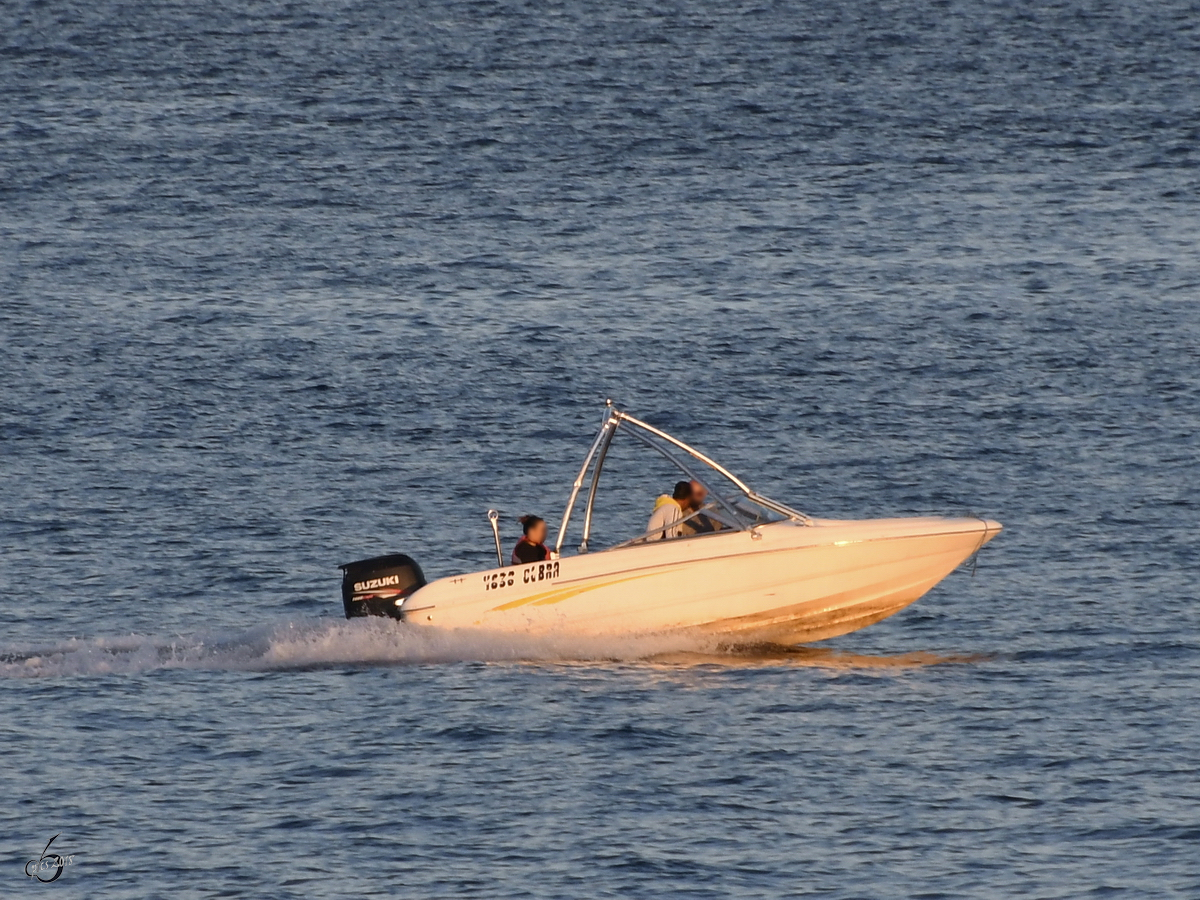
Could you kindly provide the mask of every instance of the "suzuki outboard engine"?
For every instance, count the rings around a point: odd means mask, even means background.
[[[340,565],[343,572],[342,593],[346,617],[387,616],[402,619],[399,607],[403,600],[427,583],[419,565],[407,555],[393,554]]]

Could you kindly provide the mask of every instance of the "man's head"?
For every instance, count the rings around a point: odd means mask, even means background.
[[[682,509],[688,509],[691,503],[692,490],[691,483],[687,481],[681,481],[676,483],[673,490],[672,497]]]
[[[709,492],[706,487],[698,481],[693,480],[689,482],[691,495],[691,509],[698,510],[702,508]]]

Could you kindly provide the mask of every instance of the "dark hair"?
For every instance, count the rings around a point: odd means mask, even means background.
[[[545,521],[542,518],[535,515],[527,515],[520,517],[519,521],[523,527],[523,534],[528,535],[530,531],[535,525]]]
[[[692,493],[690,482],[686,481],[680,481],[675,484],[672,496],[676,500],[682,500],[691,497]]]

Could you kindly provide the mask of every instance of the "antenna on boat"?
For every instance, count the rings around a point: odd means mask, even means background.
[[[498,562],[498,566],[503,567],[504,563],[503,554],[498,522],[500,514],[498,510],[494,509],[488,509],[487,514],[494,535],[495,547]]]

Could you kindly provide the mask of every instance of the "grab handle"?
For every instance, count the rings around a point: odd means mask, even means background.
[[[500,514],[498,510],[494,509],[489,509],[487,514],[494,536],[496,554],[499,568],[505,566],[498,523]]]

